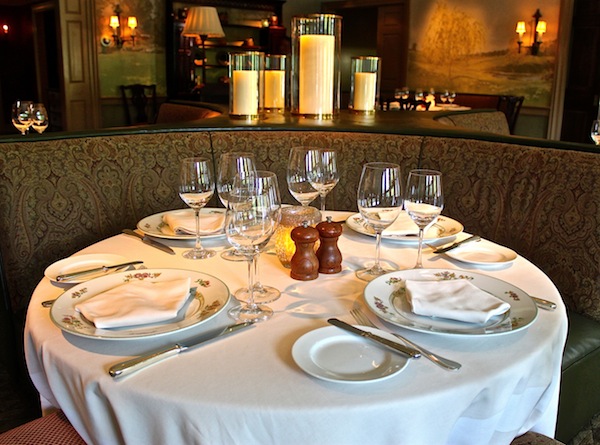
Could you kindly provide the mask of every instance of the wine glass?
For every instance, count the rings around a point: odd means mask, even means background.
[[[594,120],[592,124],[591,132],[590,134],[592,139],[596,145],[600,145],[600,120]]]
[[[293,197],[303,206],[307,206],[319,195],[319,191],[312,186],[309,180],[309,171],[316,166],[312,163],[319,162],[320,157],[314,153],[319,149],[308,147],[292,147],[290,153],[287,171],[287,180],[288,188]],[[308,153],[313,152],[310,157]]]
[[[228,241],[238,249],[245,257],[248,264],[248,298],[242,305],[229,310],[229,315],[239,321],[259,322],[269,319],[273,313],[272,309],[263,304],[257,304],[254,298],[254,261],[260,250],[268,243],[276,228],[280,217],[280,207],[274,203],[274,193],[270,186],[265,185],[254,177],[250,176],[243,179],[237,176],[230,193],[230,199],[227,213],[226,232]]]
[[[417,259],[415,268],[422,268],[422,248],[424,232],[426,228],[433,224],[441,213],[443,206],[442,175],[439,171],[423,169],[418,169],[410,171],[407,181],[407,188],[404,203],[405,208],[408,214],[419,228],[419,238]]]
[[[281,294],[279,290],[271,286],[264,285],[260,283],[259,262],[260,254],[267,244],[266,242],[258,246],[258,254],[254,256],[253,260],[254,274],[255,278],[253,288],[253,294],[254,301],[258,304],[263,304],[272,302],[278,299]],[[282,215],[279,210],[281,207],[281,201],[277,177],[275,173],[269,171],[259,170],[256,173],[257,186],[266,191],[270,194],[270,202],[274,212],[277,212],[277,224],[278,226]],[[246,287],[237,290],[234,294],[235,298],[246,303],[249,299],[248,287]]]
[[[324,212],[326,205],[326,198],[330,191],[336,186],[339,181],[339,176],[337,166],[337,158],[336,151],[332,149],[316,149],[312,150],[308,150],[306,154],[307,158],[307,175],[311,186],[318,191],[320,197],[321,211]]]
[[[456,92],[453,91],[449,93],[448,100],[449,104],[453,104],[456,98]]]
[[[370,281],[392,270],[380,266],[380,253],[381,237],[383,230],[391,225],[400,214],[402,207],[402,194],[400,176],[400,168],[397,164],[382,162],[364,164],[357,192],[357,203],[361,216],[376,233],[376,255],[375,264],[369,268],[360,269],[355,273],[358,278],[366,281]]]
[[[30,126],[32,125],[32,109],[33,103],[30,101],[25,101],[17,100],[12,107],[12,114],[11,116],[12,122],[16,129],[21,132],[22,135],[26,135]]]
[[[440,99],[442,103],[444,106],[449,99],[450,94],[447,89],[442,93],[440,93]]]
[[[218,168],[216,185],[219,198],[224,207],[227,208],[229,196],[235,176],[239,175],[243,178],[249,175],[255,175],[256,171],[255,160],[254,154],[249,152],[226,152],[221,155]],[[221,257],[226,260],[233,261],[244,261],[246,258],[235,249],[228,249],[221,253]]]
[[[32,127],[37,133],[42,134],[47,128],[49,124],[47,111],[43,103],[34,103],[32,109]]]
[[[190,259],[203,259],[211,257],[215,255],[215,251],[205,249],[201,246],[200,233],[200,209],[206,205],[213,195],[215,187],[211,162],[208,158],[200,157],[182,159],[180,177],[179,194],[182,200],[190,207],[194,210],[196,222],[196,238],[194,248],[183,253],[184,257]]]

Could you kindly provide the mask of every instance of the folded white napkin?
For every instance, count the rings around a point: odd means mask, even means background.
[[[101,293],[75,306],[76,310],[93,323],[98,328],[114,328],[161,322],[175,318],[178,312],[184,305],[189,295],[191,279],[187,278],[161,282],[139,281],[129,282]]]
[[[194,212],[186,211],[179,212],[170,212],[163,215],[163,221],[168,226],[163,228],[163,229],[167,228],[175,234],[179,234],[194,235],[196,232],[196,222]],[[216,213],[200,213],[200,233],[206,235],[220,232],[223,228],[225,219],[225,212],[220,212]]]
[[[477,323],[481,324],[487,322],[491,317],[502,314],[510,309],[509,304],[473,285],[469,280],[463,279],[456,280],[430,281],[419,281],[409,280],[405,282],[407,298],[412,307],[413,313],[426,316],[439,317],[471,323]]]
[[[406,212],[402,211],[394,222],[387,228],[382,232],[383,236],[388,235],[403,236],[411,234],[415,235],[418,234],[418,227]]]

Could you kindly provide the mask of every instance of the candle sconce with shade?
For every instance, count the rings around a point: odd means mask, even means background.
[[[529,48],[531,55],[538,55],[543,37],[547,30],[547,22],[540,19],[543,16],[538,8],[532,17],[533,19],[531,25],[532,34],[530,46],[525,46],[525,48]],[[518,43],[518,53],[521,53],[521,49],[523,46],[523,37],[527,32],[527,25],[525,21],[517,21],[516,32],[518,35],[517,45]]]
[[[381,61],[380,57],[364,56],[352,57],[351,62],[351,90],[349,107],[354,113],[372,115],[378,109],[380,81],[380,67]]]

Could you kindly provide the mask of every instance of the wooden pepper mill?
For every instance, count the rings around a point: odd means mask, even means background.
[[[290,276],[294,279],[304,281],[314,280],[318,277],[319,269],[319,262],[314,250],[314,246],[319,237],[319,232],[314,228],[309,226],[307,221],[304,221],[302,225],[294,228],[291,233],[291,237],[296,246],[296,250],[290,262],[291,270]]]
[[[341,224],[333,222],[331,216],[328,216],[326,221],[317,224],[316,229],[318,230],[320,238],[320,244],[316,253],[319,263],[319,273],[330,274],[340,273],[342,269],[342,255],[338,247],[338,240],[342,233],[342,228]]]

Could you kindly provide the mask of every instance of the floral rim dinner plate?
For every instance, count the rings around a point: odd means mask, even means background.
[[[78,336],[100,339],[124,340],[163,335],[170,333],[187,329],[207,321],[221,312],[228,303],[230,296],[229,288],[220,280],[213,276],[203,273],[189,270],[173,269],[144,269],[113,274],[88,281],[77,285],[65,292],[55,301],[50,310],[51,319],[62,330]],[[98,329],[75,309],[75,305],[105,291],[130,281],[135,280],[170,281],[190,276],[192,284],[196,289],[195,294],[181,310],[179,316],[170,321],[118,329]]]
[[[92,269],[104,266],[120,264],[129,261],[124,256],[112,254],[85,254],[83,255],[76,255],[63,259],[52,264],[46,268],[44,273],[45,277],[56,283],[57,275],[72,273],[85,270]],[[94,274],[87,274],[72,278],[74,279],[60,281],[61,284],[78,284],[113,272],[100,271]]]
[[[408,359],[385,349],[359,336],[344,331],[334,326],[328,326],[311,331],[300,337],[294,344],[292,350],[293,359],[302,370],[315,377],[327,381],[356,384],[380,381],[391,377],[402,371],[408,365]],[[357,326],[364,330],[372,332],[389,340],[396,341],[395,337],[388,333],[371,327]]]
[[[448,257],[465,263],[482,266],[499,266],[508,264],[512,262],[517,258],[517,254],[512,250],[506,247],[484,240],[477,242],[464,244],[445,253]]]
[[[184,240],[191,240],[195,239],[195,235],[191,234],[175,234],[163,221],[163,217],[165,214],[182,212],[193,212],[193,209],[179,209],[155,214],[144,218],[137,223],[137,228],[147,235],[158,238]],[[225,213],[225,209],[204,208],[200,210],[201,219],[203,214],[221,214]],[[224,230],[216,233],[200,235],[204,239],[223,237],[225,236]]]
[[[452,334],[478,336],[499,335],[517,332],[529,326],[537,317],[538,312],[535,304],[528,294],[515,286],[501,280],[485,275],[463,270],[445,269],[413,269],[388,273],[377,278],[367,285],[364,292],[364,298],[369,308],[380,318],[395,325],[416,331],[438,334]],[[504,314],[493,317],[486,323],[482,324],[467,323],[441,318],[422,316],[413,313],[406,297],[404,283],[405,279],[418,280],[441,280],[464,279],[472,280],[472,284],[485,291],[510,304],[510,310]]]
[[[424,240],[428,241],[441,240],[455,236],[461,233],[464,229],[463,225],[457,221],[442,215],[438,217],[438,220],[424,233]],[[352,230],[365,235],[375,236],[375,232],[365,221],[359,212],[347,218],[346,223]],[[418,228],[415,224],[415,229],[414,234],[400,235],[382,233],[382,239],[393,241],[418,243]],[[406,217],[406,213],[402,212],[398,218]]]

